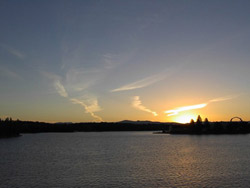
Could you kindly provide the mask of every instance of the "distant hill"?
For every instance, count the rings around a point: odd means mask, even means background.
[[[147,120],[143,121],[137,120],[138,121],[126,120],[122,120],[124,121],[120,121],[116,123],[129,124],[165,124],[163,122],[151,121]]]
[[[54,124],[73,124],[73,122],[57,122]]]

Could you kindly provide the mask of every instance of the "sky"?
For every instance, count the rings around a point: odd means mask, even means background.
[[[145,120],[167,122],[187,122],[199,115],[212,121],[229,121],[233,116],[238,116],[245,120],[250,120],[250,0],[211,0],[207,1],[193,0],[126,0],[84,0],[61,1],[51,0],[38,1],[28,0],[0,0],[0,118],[10,117],[14,119],[53,122],[96,122],[105,121],[109,122],[125,120]]]

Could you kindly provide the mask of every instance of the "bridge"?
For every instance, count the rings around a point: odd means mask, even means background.
[[[244,121],[239,117],[236,116],[236,117],[231,118],[230,122],[233,122],[234,119],[238,119],[241,123],[242,122]]]

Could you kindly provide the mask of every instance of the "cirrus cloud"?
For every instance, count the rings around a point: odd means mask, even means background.
[[[95,99],[94,98],[88,99],[85,101],[74,98],[70,99],[70,101],[75,104],[78,104],[84,107],[86,113],[88,113],[94,118],[98,121],[103,121],[103,119],[99,116],[94,113],[94,112],[98,111],[102,110],[101,109],[98,104],[98,101]]]
[[[142,103],[139,96],[134,96],[133,98],[132,105],[133,107],[139,110],[147,112],[153,114],[154,116],[158,116],[159,115],[155,112],[149,109],[142,105]]]
[[[192,110],[196,109],[200,109],[205,107],[209,104],[211,103],[224,101],[229,100],[230,100],[237,97],[239,95],[230,95],[232,96],[228,96],[212,99],[208,101],[209,102],[193,105],[180,107],[170,110],[165,111],[165,114],[166,112],[167,116],[170,116],[177,115],[179,112]]]
[[[70,97],[64,86],[61,81],[62,79],[61,77],[55,74],[46,72],[42,72],[43,75],[52,80],[53,80],[53,84],[54,88],[60,96],[64,97],[68,99],[74,104],[78,104],[84,107],[86,113],[90,114],[95,120],[99,121],[103,121],[103,119],[99,116],[94,113],[101,110],[101,109],[99,105],[98,106],[98,101],[96,97],[91,95],[83,95],[82,97]],[[74,76],[73,78],[75,78]],[[72,92],[71,95],[72,96]],[[77,76],[76,77],[77,79]]]
[[[66,91],[64,87],[61,83],[60,80],[55,80],[54,82],[54,86],[57,92],[63,97],[68,97],[68,93]]]
[[[118,88],[111,90],[111,92],[117,92],[121,91],[132,90],[142,88],[148,86],[164,79],[165,77],[166,76],[162,73],[160,74],[159,74],[148,77],[145,78],[134,82],[129,84],[127,84]]]
[[[14,56],[20,59],[23,59],[27,56],[25,54],[14,48],[6,45],[4,44],[0,44],[0,46]]]

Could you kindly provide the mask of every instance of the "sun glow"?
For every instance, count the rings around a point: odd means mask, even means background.
[[[173,117],[173,121],[175,122],[182,123],[188,123],[192,120],[190,119],[196,120],[197,116],[196,114],[190,114],[192,113],[189,114],[185,113],[187,114],[180,115]]]

